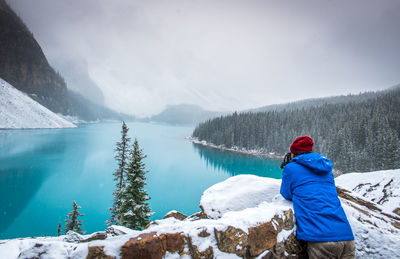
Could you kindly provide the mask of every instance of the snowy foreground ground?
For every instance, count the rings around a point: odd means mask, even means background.
[[[0,258],[202,258],[288,258],[288,256],[301,257],[301,249],[295,238],[296,227],[291,203],[283,199],[279,192],[280,180],[249,175],[238,175],[230,178],[209,188],[204,192],[200,202],[201,212],[188,217],[175,211],[169,212],[164,219],[155,221],[144,231],[135,231],[119,226],[113,226],[102,232],[97,232],[91,235],[79,235],[73,232],[59,237],[46,237],[0,240]],[[360,174],[356,173],[348,174],[336,178],[338,192],[356,238],[356,258],[398,258],[400,254],[400,169]]]
[[[57,128],[76,127],[74,124],[57,115],[38,103],[22,92],[18,90],[0,78],[0,129],[17,129],[40,128]]]

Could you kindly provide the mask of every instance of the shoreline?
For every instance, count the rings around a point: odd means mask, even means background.
[[[265,153],[261,151],[257,150],[247,150],[243,148],[235,147],[231,148],[227,148],[222,145],[216,145],[212,143],[208,143],[207,141],[201,141],[194,137],[189,136],[184,138],[188,140],[194,144],[200,145],[202,146],[216,149],[226,151],[252,156],[268,158],[272,159],[281,160],[285,157],[283,156],[279,156],[272,152],[268,153]],[[332,169],[333,174],[335,178],[340,175],[345,174],[341,171],[336,169]]]
[[[273,159],[280,160],[284,158],[284,156],[276,155],[276,154],[272,152],[268,153],[263,152],[259,150],[249,150],[242,148],[236,147],[228,148],[223,145],[216,145],[212,143],[206,142],[208,141],[202,140],[202,141],[194,137],[189,136],[184,138],[188,140],[194,144],[200,145],[206,147],[212,148],[220,150],[228,151],[252,156],[268,158]]]

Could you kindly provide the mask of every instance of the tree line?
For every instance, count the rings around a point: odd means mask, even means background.
[[[287,154],[290,143],[299,135],[310,135],[315,141],[314,151],[324,154],[334,162],[335,168],[343,172],[366,171],[400,168],[400,86],[378,94],[368,100],[323,105],[298,109],[290,109],[278,111],[236,113],[212,119],[198,125],[193,132],[192,136],[205,141],[218,145],[248,149],[255,149],[266,153],[273,152],[279,155]]]

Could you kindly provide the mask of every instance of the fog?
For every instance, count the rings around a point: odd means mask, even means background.
[[[141,1],[123,0],[7,0],[31,30],[52,65],[63,74],[73,77],[69,71],[74,63],[85,62],[91,80],[102,90],[107,106],[116,110],[138,116],[146,116],[160,112],[167,104],[195,103],[209,110],[229,111],[239,110],[309,98],[344,94],[383,89],[400,83],[400,1],[394,0],[382,1],[370,0],[334,1],[323,0],[313,1],[200,0]],[[67,82],[73,82],[72,78],[66,78]],[[68,85],[72,89],[78,86]]]

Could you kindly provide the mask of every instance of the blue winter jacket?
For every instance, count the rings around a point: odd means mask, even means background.
[[[321,154],[313,153],[308,153],[293,158],[290,163],[284,167],[281,188],[280,192],[285,199],[292,200],[297,223],[297,239],[307,241],[317,241],[321,242],[336,241],[355,240],[352,231],[337,194],[332,170],[333,166],[331,161]]]

